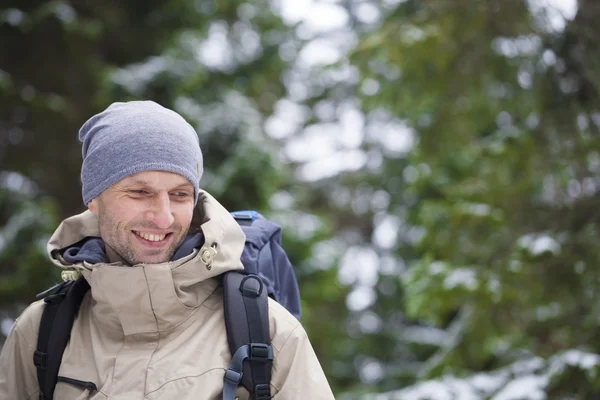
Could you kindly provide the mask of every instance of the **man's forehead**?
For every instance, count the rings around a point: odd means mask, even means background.
[[[121,180],[119,184],[126,185],[142,185],[165,184],[175,187],[190,186],[194,186],[184,177],[175,173],[164,171],[144,171],[126,177]]]

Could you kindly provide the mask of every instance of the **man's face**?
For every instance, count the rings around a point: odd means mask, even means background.
[[[194,206],[194,187],[187,179],[177,174],[163,171],[145,171],[127,177],[109,187],[100,195],[88,203],[89,209],[98,215],[100,234],[106,245],[119,255],[124,261],[131,265],[143,263],[148,264],[162,263],[170,260],[176,250],[186,237],[191,222]]]

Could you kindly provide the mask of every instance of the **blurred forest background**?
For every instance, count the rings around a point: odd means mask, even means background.
[[[419,400],[484,399],[597,399],[600,395],[600,245],[597,240],[600,223],[600,1],[593,0],[175,0],[51,0],[3,0],[0,6],[0,318],[5,336],[17,314],[43,289],[58,281],[60,271],[50,265],[44,253],[46,241],[61,219],[83,211],[79,180],[81,150],[76,131],[85,120],[114,101],[152,99],[183,114],[198,130],[206,165],[202,185],[230,209],[257,209],[284,227],[284,244],[298,272],[303,304],[303,321],[338,399]]]

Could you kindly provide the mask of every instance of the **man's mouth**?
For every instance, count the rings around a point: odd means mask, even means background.
[[[160,242],[164,240],[171,235],[171,233],[161,234],[156,234],[140,231],[135,231],[134,229],[133,233],[142,238],[148,241],[153,242]]]

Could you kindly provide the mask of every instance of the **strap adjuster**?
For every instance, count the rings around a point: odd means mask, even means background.
[[[36,350],[34,353],[33,360],[35,366],[43,370],[46,370],[47,366],[47,353],[44,353]]]
[[[273,398],[271,397],[270,386],[267,384],[258,384],[260,385],[256,385],[255,390],[254,396],[255,400],[267,400]]]
[[[249,350],[248,359],[252,361],[265,362],[269,361],[273,359],[272,349],[270,345],[265,344],[261,343],[249,343]]]
[[[241,382],[243,374],[242,372],[239,372],[232,369],[227,369],[225,374],[224,379],[230,383],[234,384],[236,387]]]

